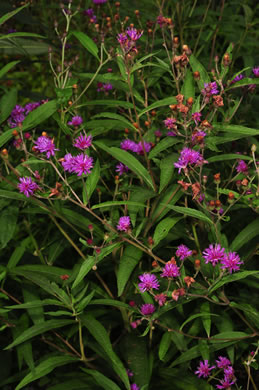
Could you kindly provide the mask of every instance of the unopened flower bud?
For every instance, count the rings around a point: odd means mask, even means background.
[[[92,268],[93,271],[96,271],[97,270],[97,266],[95,264]]]
[[[226,53],[223,57],[223,65],[225,66],[229,66],[231,62],[231,61],[230,57],[228,53]]]
[[[158,263],[155,259],[152,263],[152,267],[154,268],[158,267]]]
[[[203,184],[206,184],[207,182],[208,176],[204,175],[202,177]]]
[[[12,133],[13,136],[15,137],[19,135],[18,131],[16,130],[15,129]]]
[[[193,102],[193,99],[194,98],[190,97],[186,100],[188,101],[186,102],[188,106],[192,106]]]
[[[215,203],[216,208],[220,208],[221,206],[221,201],[220,200],[216,200]]]
[[[194,267],[196,270],[200,269],[200,267],[201,261],[198,259],[197,258],[194,262]]]
[[[60,276],[61,280],[65,281],[65,280],[69,279],[69,275],[67,274],[62,275]]]
[[[93,226],[94,225],[90,224],[89,223],[88,228],[90,231],[93,231]]]
[[[43,131],[42,134],[43,137],[47,137],[47,132]]]
[[[212,210],[215,208],[215,201],[213,200],[212,199],[209,203],[209,209]]]
[[[155,110],[153,110],[151,112],[151,116],[153,117],[157,115],[155,114],[157,114]]]
[[[216,173],[214,176],[214,183],[219,184],[221,182],[220,173]]]
[[[256,145],[254,143],[251,148],[252,153],[255,153],[257,149]]]
[[[194,71],[196,72],[193,72],[194,79],[196,80],[200,80],[200,72],[198,71]]]
[[[230,204],[234,202],[235,196],[233,192],[229,192],[228,195],[228,199],[227,200],[229,204],[230,202]]]
[[[139,17],[140,13],[140,11],[139,10],[135,10],[134,12],[137,17]]]
[[[7,156],[8,158],[8,150],[7,149],[3,149],[1,152],[1,155],[6,158]]]

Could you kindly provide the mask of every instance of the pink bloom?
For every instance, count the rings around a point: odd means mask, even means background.
[[[241,159],[238,163],[237,168],[236,166],[236,170],[239,174],[240,173],[248,174],[248,167],[246,163],[242,160]]]
[[[138,32],[137,29],[133,28],[127,28],[126,31],[127,35],[129,36],[132,41],[136,41],[137,40],[143,35],[143,31]]]
[[[192,255],[192,250],[191,250],[187,247],[185,245],[181,244],[178,248],[176,252],[176,256],[180,258],[180,260],[183,260],[188,257]]]
[[[92,145],[92,138],[91,134],[90,136],[82,135],[81,132],[79,137],[75,139],[75,143],[72,145],[79,149],[84,150],[88,148]]]
[[[215,244],[215,248],[211,243],[208,248],[203,251],[203,256],[205,259],[205,263],[212,263],[213,266],[217,266],[215,265],[220,261],[222,261],[225,255],[225,249],[223,248],[221,248],[220,244]]]
[[[200,122],[201,120],[201,116],[203,115],[199,112],[196,112],[192,114],[192,118],[194,121],[197,126],[199,121]]]
[[[219,360],[216,360],[217,367],[220,368],[226,368],[230,366],[231,364],[230,360],[225,357],[219,356]]]
[[[73,172],[73,169],[74,157],[69,153],[64,156],[64,159],[61,164],[62,164],[63,167],[65,171],[67,171],[71,173]]]
[[[51,157],[49,156],[53,156],[55,155],[55,151],[57,151],[60,149],[56,149],[54,143],[55,142],[48,137],[46,136],[41,136],[35,141],[34,142],[36,146],[35,147],[36,151],[37,150],[41,153],[45,152],[48,159]]]
[[[117,230],[122,231],[128,232],[127,231],[129,230],[130,226],[131,223],[130,218],[129,216],[124,216],[119,219],[119,222],[117,226]]]
[[[138,154],[142,155],[144,154],[143,149],[142,143],[140,141],[136,146],[133,151],[137,153]],[[144,141],[143,144],[144,142],[144,148],[147,154],[151,149],[152,145],[149,143]]]
[[[31,197],[29,196],[34,195],[34,192],[39,188],[37,184],[34,181],[33,182],[31,177],[21,177],[23,178],[19,178],[20,183],[17,186],[21,193],[25,193],[23,194],[27,197]]]
[[[127,139],[126,139],[122,141],[120,145],[121,149],[128,151],[128,150],[133,151],[137,150],[136,149],[136,143],[134,141]]]
[[[93,3],[98,5],[103,4],[107,2],[107,0],[93,0]]]
[[[223,258],[221,261],[222,269],[228,269],[229,273],[232,273],[232,271],[237,271],[240,269],[240,265],[244,263],[240,260],[240,259],[239,255],[235,252],[230,252],[226,254],[225,254]]]
[[[116,165],[116,172],[118,172],[119,176],[123,175],[123,173],[127,173],[129,169],[128,167],[121,163],[120,163]]]
[[[164,277],[171,278],[180,276],[179,267],[178,268],[176,264],[169,263],[168,262],[162,270],[164,272],[161,275],[161,277]]]
[[[253,71],[255,77],[258,78],[259,76],[259,67],[254,67],[252,71]]]
[[[164,120],[165,127],[168,129],[175,129],[176,125],[175,126],[176,120],[175,118],[166,118],[168,119]]]
[[[204,83],[204,88],[201,92],[204,96],[209,97],[213,95],[217,95],[219,92],[217,88],[217,83],[215,82],[212,82],[208,83]]]
[[[189,148],[185,147],[181,152],[180,157],[177,163],[174,163],[174,166],[178,168],[179,168],[178,173],[182,172],[181,171],[181,169],[187,168],[187,165],[191,164],[192,165],[203,165],[201,164],[206,163],[208,162],[204,160],[202,156],[199,152]]]
[[[146,316],[146,315],[150,315],[154,313],[155,309],[155,306],[152,304],[146,303],[148,304],[144,304],[140,307],[142,308],[140,309],[142,314]]]
[[[78,126],[82,124],[83,120],[81,116],[74,116],[70,122],[68,122],[68,125],[75,126],[77,127]]]
[[[72,172],[77,173],[77,176],[81,176],[83,174],[88,174],[90,173],[92,168],[93,168],[93,158],[82,153],[72,158],[74,159],[73,160],[72,167]]]
[[[202,362],[201,360],[200,365],[195,372],[195,374],[197,374],[199,378],[201,377],[205,378],[209,377],[210,373],[211,370],[215,368],[215,366],[211,366],[211,368],[208,363],[208,360],[204,360],[204,362]]]
[[[138,386],[134,383],[135,384],[131,384],[130,390],[140,390],[139,386]]]
[[[155,275],[147,273],[143,273],[145,274],[139,276],[139,279],[142,281],[138,285],[139,288],[142,293],[146,291],[148,291],[152,289],[159,289],[159,284],[157,279]]]
[[[160,294],[155,295],[155,301],[158,302],[159,306],[163,306],[165,304],[167,297],[165,294],[162,293]]]
[[[121,33],[119,34],[118,34],[117,38],[118,42],[122,45],[124,45],[128,39],[126,34],[125,33]]]

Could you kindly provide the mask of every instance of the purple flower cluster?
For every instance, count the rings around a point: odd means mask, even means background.
[[[81,125],[83,121],[82,117],[80,116],[75,116],[71,118],[73,119],[72,120],[68,122],[68,126],[69,125],[77,127]]]
[[[202,114],[199,112],[194,112],[192,115],[192,119],[193,119],[197,127],[198,123],[202,120],[201,119]]]
[[[176,127],[176,119],[174,118],[167,118],[163,121],[165,126],[168,129],[175,129]]]
[[[218,369],[223,369],[224,375],[224,379],[220,380],[220,384],[215,386],[218,389],[229,389],[236,381],[236,379],[234,375],[234,370],[231,364],[230,360],[225,357],[220,356],[218,361],[217,359],[216,364]],[[207,359],[203,363],[201,360],[200,364],[195,372],[196,376],[197,374],[200,379],[200,377],[207,378],[210,376],[210,371],[217,367],[215,366],[210,366]]]
[[[212,366],[210,367],[209,363],[208,365],[208,360],[204,360],[204,362],[201,361],[199,366],[195,372],[196,376],[197,374],[199,378],[201,377],[206,378],[210,376],[210,371],[214,369],[215,367],[216,366]]]
[[[121,149],[125,150],[126,151],[131,151],[140,155],[142,155],[144,154],[143,147],[141,142],[137,143],[134,142],[134,141],[127,139],[126,139],[122,141],[120,145]],[[147,154],[150,151],[152,146],[151,143],[144,141],[144,148]]]
[[[186,147],[181,151],[180,156],[180,157],[177,163],[174,163],[174,166],[178,168],[179,168],[178,173],[182,172],[181,171],[181,169],[183,169],[187,168],[187,165],[203,165],[201,164],[208,162],[204,160],[202,156],[199,152],[189,148]]]
[[[91,8],[88,9],[83,11],[84,15],[87,15],[85,16],[89,17],[91,23],[97,23],[97,18],[95,14],[94,15],[94,10]]]
[[[248,167],[246,163],[242,160],[241,159],[238,163],[237,168],[236,166],[236,171],[239,173],[243,173],[247,175],[248,173]]]
[[[97,87],[97,92],[106,92],[106,93],[112,90],[113,88],[112,84],[110,83],[106,83],[98,82]]]
[[[127,173],[129,169],[127,166],[121,163],[120,163],[116,165],[116,172],[118,172],[119,176],[123,175],[123,173]]]
[[[81,150],[84,150],[89,148],[92,144],[92,138],[91,134],[90,136],[82,135],[80,132],[80,136],[77,138],[76,138],[74,143],[73,146]]]
[[[192,255],[192,250],[191,250],[183,244],[181,244],[178,248],[176,252],[176,256],[180,258],[180,260],[183,260],[188,257]]]
[[[93,3],[98,5],[103,4],[107,2],[107,0],[93,0]]]
[[[208,248],[203,251],[203,256],[205,259],[205,264],[210,263],[215,267],[218,262],[222,263],[221,264],[221,268],[223,269],[227,269],[230,274],[234,271],[238,271],[240,269],[240,265],[243,263],[240,259],[239,255],[235,252],[231,252],[227,253],[225,252],[225,248],[221,248],[220,244],[215,244],[214,247],[211,243]]]
[[[171,278],[180,276],[179,267],[175,264],[171,263],[167,263],[163,269],[162,268],[163,273],[162,271],[161,277]]]
[[[40,136],[35,142],[34,140],[35,146],[35,150],[39,151],[41,153],[46,153],[46,156],[49,160],[50,156],[55,156],[55,151],[57,151],[60,149],[55,148],[54,140],[47,136]]]
[[[217,95],[219,92],[217,88],[219,88],[218,87],[216,82],[211,82],[209,83],[204,83],[204,89],[202,89],[201,93],[206,97],[208,98],[212,96],[213,95]]]
[[[127,231],[129,230],[130,226],[131,223],[130,218],[129,216],[124,216],[119,219],[119,222],[117,226],[117,230],[122,231],[128,232]]]
[[[155,306],[152,304],[146,303],[148,304],[144,304],[140,307],[142,308],[140,309],[142,314],[146,316],[146,315],[150,315],[154,313],[155,309]]]
[[[23,194],[27,197],[29,197],[35,194],[34,193],[39,187],[32,179],[31,177],[23,177],[18,180],[21,182],[17,186],[21,193],[25,193]]]
[[[159,284],[157,279],[155,275],[147,273],[143,273],[145,274],[139,276],[139,278],[141,281],[138,286],[141,292],[144,293],[145,291],[149,291],[152,289],[159,289]]]
[[[257,78],[259,77],[259,65],[258,67],[254,67],[252,71],[253,71],[254,76]]]
[[[235,84],[236,82],[241,81],[244,77],[245,76],[241,73],[235,77],[231,82],[231,84]]]
[[[128,53],[130,51],[136,51],[136,41],[142,36],[143,32],[144,31],[138,31],[137,29],[128,27],[126,30],[126,32],[118,34],[117,39],[120,44],[122,49],[124,53]]]
[[[62,163],[64,170],[69,172],[70,173],[77,173],[77,176],[81,176],[83,174],[87,174],[91,173],[91,169],[93,168],[93,158],[88,156],[83,153],[80,154],[76,156],[73,156],[69,153],[64,156]]]
[[[16,105],[12,111],[10,116],[8,120],[8,123],[11,128],[15,128],[16,127],[21,123],[23,122],[25,118],[28,114],[39,106],[45,102],[43,101],[39,102],[32,102],[25,105],[25,107],[19,106],[21,105]]]

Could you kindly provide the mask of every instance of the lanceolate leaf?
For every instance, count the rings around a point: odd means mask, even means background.
[[[210,294],[225,284],[228,283],[243,279],[250,276],[254,276],[259,275],[259,271],[242,271],[240,272],[239,272],[225,276],[218,282],[213,286],[211,286],[208,290]]]
[[[76,287],[83,279],[85,277],[95,264],[96,261],[94,257],[90,256],[88,256],[84,261],[81,266],[77,276],[72,286],[72,289]]]
[[[148,112],[155,109],[159,107],[166,106],[168,106],[172,104],[176,104],[177,102],[175,97],[169,97],[160,100],[152,104],[148,107],[144,109],[139,113],[139,117],[140,117],[147,112]]]
[[[213,156],[207,159],[208,163],[221,161],[234,160],[251,160],[252,158],[248,156],[244,155],[232,154],[221,154],[219,155]]]
[[[64,326],[69,325],[74,323],[74,320],[67,320],[60,319],[56,320],[50,320],[37,324],[26,330],[21,334],[10,344],[4,349],[7,350],[28,340],[36,336],[44,333],[52,329],[56,329]]]
[[[16,88],[12,88],[1,98],[0,103],[0,124],[2,123],[8,118],[12,111],[16,103],[17,99],[17,90]],[[8,130],[10,131],[7,131],[0,136],[0,147],[6,142],[10,139],[8,137],[10,132],[11,136],[12,134],[12,129]],[[2,138],[4,141],[6,134],[8,134],[7,139],[7,141],[2,142]]]
[[[16,226],[18,215],[19,208],[13,206],[9,206],[2,211],[0,215],[0,243],[1,249],[5,248],[8,242],[10,241],[14,234]]]
[[[125,165],[129,167],[129,169],[142,178],[145,183],[149,185],[153,190],[154,188],[153,183],[151,178],[146,168],[133,156],[128,152],[125,151],[118,148],[112,147],[110,148],[105,146],[103,143],[99,142],[95,142],[96,145],[110,154]]]
[[[201,220],[210,224],[213,225],[213,223],[209,217],[208,217],[200,211],[194,209],[182,207],[169,205],[163,205],[165,206],[170,209],[171,209],[179,213]]]
[[[217,314],[207,313],[199,313],[195,314],[191,316],[185,321],[184,322],[181,326],[179,330],[181,331],[185,325],[196,318],[205,316],[206,317],[214,316],[218,316]]]
[[[259,79],[254,78],[250,78],[246,77],[248,78],[243,78],[243,79],[232,84],[228,87],[227,86],[226,91],[231,89],[238,88],[246,86],[254,85],[258,85],[259,83]]]
[[[126,246],[123,255],[120,260],[119,267],[117,274],[117,278],[118,296],[121,296],[128,281],[132,272],[140,260],[143,252],[137,248],[136,248],[132,246]]]
[[[98,48],[91,38],[86,35],[86,34],[82,32],[76,31],[77,32],[73,32],[73,34],[88,51],[99,60],[98,52]]]
[[[234,251],[238,251],[242,246],[246,244],[253,238],[258,235],[259,235],[259,219],[255,219],[255,220],[245,227],[236,237],[233,241],[231,245],[231,249]]]
[[[213,126],[214,129],[217,130],[224,132],[230,133],[234,136],[242,135],[243,136],[255,136],[259,135],[259,130],[245,127],[246,126],[234,125],[223,125],[219,123],[214,123]]]
[[[190,69],[187,69],[183,86],[181,90],[181,92],[184,96],[186,100],[187,99],[191,97],[194,98],[195,96],[195,91],[194,80],[192,72],[191,73]]]
[[[121,206],[125,205],[132,206],[137,206],[146,207],[145,204],[139,202],[127,201],[113,201],[109,202],[105,202],[98,204],[95,205],[91,208],[94,209],[95,209],[107,207],[109,208],[115,206]]]
[[[171,342],[171,333],[169,332],[165,332],[162,337],[159,345],[159,349],[158,353],[160,361],[161,360],[163,360],[170,346]]]
[[[172,137],[167,137],[163,139],[150,151],[149,156],[150,160],[151,159],[157,156],[158,154],[167,149],[171,146],[175,145],[175,144],[180,142],[180,140],[176,138]]]
[[[81,316],[83,323],[91,334],[100,345],[109,357],[109,361],[112,365],[115,371],[123,382],[127,390],[130,390],[129,380],[125,369],[122,363],[118,357],[113,350],[108,334],[106,330],[102,324],[89,314]]]
[[[181,217],[176,217],[172,218],[168,217],[160,221],[156,227],[153,238],[154,242],[154,243],[153,247],[157,246],[161,240],[162,240],[167,236],[169,232],[177,222],[178,222],[183,218]]]
[[[0,18],[0,25],[1,25],[9,19],[11,18],[18,13],[23,9],[29,5],[29,3],[26,4],[16,9],[15,10],[8,13],[7,13]]]
[[[105,376],[98,371],[91,369],[91,370],[83,368],[83,371],[92,376],[99,385],[106,390],[120,390],[120,389],[115,382]]]
[[[91,173],[87,178],[86,180],[86,184],[87,200],[89,201],[96,187],[100,177],[100,164],[98,159],[97,159],[94,165],[94,167]]]
[[[19,61],[13,61],[9,63],[4,66],[0,71],[0,78],[1,78],[13,67],[17,64],[21,62]],[[1,40],[1,36],[0,38]]]
[[[51,372],[57,367],[72,363],[78,361],[78,359],[68,356],[58,356],[54,357],[49,357],[47,358],[38,365],[34,370],[24,377],[20,383],[16,386],[15,390],[19,390],[21,389],[28,384],[42,377],[47,375]]]

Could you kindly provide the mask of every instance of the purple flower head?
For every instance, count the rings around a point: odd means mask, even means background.
[[[155,306],[152,304],[146,303],[148,304],[144,304],[140,307],[142,308],[140,309],[142,314],[145,315],[149,315],[153,314],[155,310]]]
[[[128,369],[126,370],[128,377],[133,377],[134,375],[132,371]]]
[[[21,114],[25,112],[25,108],[21,107],[23,106],[18,105],[17,104],[13,110],[12,109],[11,116],[14,117]]]
[[[219,389],[230,389],[230,388],[235,382],[235,380],[232,380],[225,376],[224,379],[220,380],[220,385],[216,385],[216,388]]]
[[[88,9],[83,11],[84,15],[91,17],[95,16],[94,15],[94,10],[91,8]]]
[[[223,248],[221,248],[220,244],[215,244],[215,246],[214,248],[212,244],[210,244],[208,249],[207,247],[203,252],[203,256],[205,259],[205,263],[212,263],[213,266],[217,266],[215,265],[220,261],[222,261],[225,255],[225,249]]]
[[[122,231],[128,232],[127,231],[129,230],[130,226],[131,223],[130,218],[129,216],[124,216],[119,219],[119,222],[117,226],[117,230]]]
[[[133,141],[128,139],[126,139],[122,141],[120,145],[120,148],[126,151],[131,150],[129,151],[133,151],[135,152],[137,144]]]
[[[187,168],[188,163],[189,164],[196,165],[203,165],[201,164],[208,162],[204,160],[202,156],[199,152],[189,148],[186,147],[181,151],[180,156],[180,157],[177,163],[174,163],[174,166],[178,168],[179,168],[178,173],[182,172],[181,171],[181,169]]]
[[[229,377],[227,378],[232,379],[234,378],[234,369],[231,365],[229,366],[224,368],[224,373],[225,377]]]
[[[192,136],[192,141],[195,143],[200,141],[204,139],[203,138],[207,135],[206,132],[202,131],[197,131],[193,133]]]
[[[193,119],[196,125],[198,125],[198,121],[199,122],[201,121],[201,117],[203,115],[199,112],[194,112],[192,115],[192,119]]]
[[[82,135],[81,132],[79,137],[75,139],[75,144],[74,142],[73,146],[79,149],[84,150],[88,148],[92,145],[92,138],[91,134],[90,136]]]
[[[162,135],[162,133],[159,129],[154,132],[154,133],[156,137],[161,137]]]
[[[253,71],[254,76],[257,78],[259,77],[259,65],[258,67],[254,67],[252,71]]]
[[[103,4],[107,2],[107,0],[93,0],[93,3],[98,5]]]
[[[231,84],[233,84],[243,79],[244,77],[244,76],[242,73],[238,75],[231,81]]]
[[[204,90],[203,88],[201,92],[204,96],[208,97],[219,94],[218,87],[216,82],[212,82],[208,83],[204,83]]]
[[[124,33],[120,33],[119,35],[118,33],[117,39],[120,44],[123,45],[127,42],[128,39],[126,34]]]
[[[17,186],[21,193],[25,193],[23,194],[27,197],[31,197],[29,196],[34,195],[34,192],[39,188],[37,184],[37,183],[34,182],[31,177],[21,177],[23,178],[19,178],[20,183]]]
[[[25,111],[26,115],[30,112],[32,111],[41,105],[41,103],[39,102],[32,102],[25,105]]]
[[[128,167],[121,163],[120,163],[116,165],[116,172],[118,172],[119,176],[123,175],[123,173],[127,173],[129,169]]]
[[[248,174],[248,167],[246,163],[242,160],[241,159],[238,163],[237,168],[236,166],[236,170],[239,174],[240,173]]]
[[[236,271],[240,270],[240,265],[244,263],[240,260],[240,259],[239,255],[235,252],[230,252],[226,254],[225,254],[223,258],[221,261],[222,269],[228,269],[229,273],[232,273],[232,271]]]
[[[127,28],[126,31],[127,35],[129,36],[132,41],[136,41],[137,40],[143,35],[143,31],[138,32],[137,29],[133,28]]]
[[[154,274],[144,273],[144,274],[139,276],[139,278],[141,281],[142,282],[138,284],[138,286],[141,292],[143,293],[152,289],[159,289],[159,284],[157,279],[155,275]]]
[[[162,270],[163,271],[161,275],[160,276],[162,277],[171,278],[180,276],[179,267],[178,268],[176,264],[169,263],[168,262]]]
[[[199,378],[201,377],[205,378],[209,377],[210,373],[211,370],[215,368],[215,366],[211,366],[211,368],[208,363],[208,360],[204,360],[204,362],[201,361],[199,366],[195,372],[195,374],[197,374]]]
[[[88,156],[83,153],[82,153],[78,155],[74,157],[73,156],[73,160],[71,163],[72,172],[77,173],[77,176],[81,176],[83,174],[87,174],[91,173],[91,169],[93,168],[93,158]]]
[[[103,88],[105,92],[107,92],[113,89],[113,88],[112,84],[108,83],[104,84],[103,83]]]
[[[25,118],[24,111],[25,113],[25,109],[22,106],[18,105],[16,105],[14,109],[12,111],[10,116],[8,120],[8,123],[11,128],[17,127],[19,123],[22,123]]]
[[[177,134],[173,131],[168,131],[167,134],[167,136],[176,136]]]
[[[176,252],[176,256],[180,258],[180,260],[183,260],[188,257],[192,255],[192,250],[191,250],[183,244],[181,244],[178,248]]]
[[[176,125],[175,126],[176,120],[175,118],[167,118],[163,121],[165,126],[168,129],[175,129]]]
[[[133,151],[140,155],[144,155],[142,143],[140,142],[137,144],[135,144],[135,147]],[[150,150],[151,150],[152,146],[151,144],[145,141],[143,142],[144,144],[144,148],[147,154]]]
[[[138,386],[134,383],[133,385],[132,383],[130,389],[133,390],[139,390],[140,389],[139,386]]]
[[[81,116],[74,116],[70,122],[68,122],[68,125],[75,126],[80,126],[82,124],[83,120]]]
[[[162,293],[160,294],[155,295],[155,301],[158,302],[159,306],[163,306],[165,303],[167,298],[166,294]]]
[[[231,364],[230,360],[225,357],[219,356],[219,360],[216,360],[217,367],[221,369],[227,368],[227,367],[231,366]]]
[[[35,147],[36,151],[37,150],[41,153],[46,153],[46,156],[49,160],[50,156],[55,156],[55,151],[57,151],[60,149],[56,149],[55,146],[54,141],[50,138],[46,136],[41,136],[35,141],[34,142],[36,146]]]
[[[61,163],[65,171],[67,171],[71,173],[73,172],[74,157],[69,153],[65,155],[63,160],[62,163]]]

